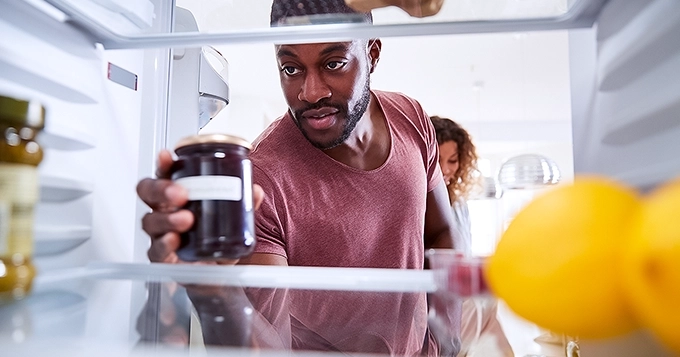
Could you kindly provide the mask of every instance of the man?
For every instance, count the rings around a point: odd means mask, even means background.
[[[256,213],[257,243],[253,255],[237,263],[245,264],[423,269],[425,248],[450,248],[460,246],[452,232],[452,220],[446,188],[440,171],[435,133],[427,115],[416,101],[400,94],[370,90],[370,75],[377,68],[382,42],[378,39],[359,39],[348,42],[278,45],[275,49],[282,90],[289,107],[288,112],[268,128],[256,141],[251,156],[258,209]],[[351,295],[303,292],[290,296],[289,313],[293,348],[385,353],[404,355],[435,354],[439,347],[427,331],[427,308],[425,294],[376,295],[368,298]],[[186,192],[166,179],[145,179],[138,186],[139,197],[155,210],[143,219],[143,228],[153,237],[148,257],[155,262],[180,262],[175,253],[179,243],[179,233],[191,227],[193,218],[189,212],[179,209],[186,201]],[[293,17],[330,13],[355,13],[341,1],[275,0],[272,9],[272,25],[283,24]],[[166,177],[171,161],[168,152],[160,155],[159,177]],[[438,342],[448,354],[456,354],[455,342]],[[370,13],[362,17],[370,22]]]

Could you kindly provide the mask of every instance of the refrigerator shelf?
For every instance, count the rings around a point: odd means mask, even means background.
[[[265,288],[279,288],[331,290],[410,292],[435,291],[436,287],[433,272],[428,270],[415,270],[372,268],[344,268],[332,267],[240,265],[236,266],[173,264],[152,263],[148,264],[97,262],[92,262],[85,268],[91,276],[101,278],[150,281],[172,281],[183,283],[254,287]]]
[[[343,40],[354,38],[363,38],[405,36],[416,36],[448,34],[538,31],[591,27],[606,0],[581,0],[570,2],[569,9],[565,13],[534,16],[530,14],[521,14],[508,18],[488,18],[465,20],[444,19],[437,22],[429,19],[417,19],[420,21],[391,24],[331,24],[308,26],[285,26],[279,27],[241,28],[209,33],[197,32],[147,33],[131,35],[117,31],[109,24],[105,23],[89,14],[83,5],[78,5],[68,0],[45,0],[50,4],[64,13],[74,22],[87,31],[107,49],[155,48],[178,47],[193,47],[226,43],[285,42],[289,43],[320,42]]]

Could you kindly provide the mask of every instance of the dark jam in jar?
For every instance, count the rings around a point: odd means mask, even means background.
[[[190,230],[181,235],[181,245],[177,252],[179,258],[185,261],[212,261],[228,259],[236,259],[249,255],[253,251],[255,243],[252,184],[252,166],[248,157],[251,149],[250,144],[245,140],[234,136],[219,134],[192,135],[179,141],[175,150],[178,157],[172,168],[172,179],[188,190],[189,201],[185,207],[193,213],[195,221]]]

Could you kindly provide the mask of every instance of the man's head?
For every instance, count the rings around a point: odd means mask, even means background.
[[[344,0],[273,0],[270,18],[270,23],[271,27],[299,24],[360,22],[369,23],[373,22],[371,12],[359,13],[347,6]]]
[[[381,44],[379,40],[366,40],[360,39],[349,42],[306,44],[276,45],[276,53],[282,90],[294,119],[303,134],[312,144],[321,149],[330,149],[343,143],[350,135],[366,111],[370,100],[370,76],[379,59]],[[358,14],[346,6],[343,0],[274,0],[271,17],[272,25],[296,23],[288,21],[289,17],[312,16],[334,14]],[[359,14],[359,18],[370,20],[370,15]]]

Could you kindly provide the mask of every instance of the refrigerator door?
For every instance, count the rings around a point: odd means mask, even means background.
[[[82,266],[92,260],[145,261],[148,239],[137,226],[140,218],[148,209],[136,199],[135,188],[139,178],[153,175],[156,152],[166,146],[167,95],[170,52],[166,49],[108,51],[100,45],[84,30],[65,24],[65,16],[41,1],[1,1],[0,9],[0,93],[5,96],[39,100],[46,108],[46,129],[38,139],[45,151],[44,159],[39,168],[40,201],[36,208],[35,227],[35,257],[39,273],[55,269]],[[155,21],[149,29],[159,32],[171,30],[172,9],[155,6]]]
[[[604,8],[594,29],[573,31],[570,35],[570,50],[574,153],[575,172],[604,174],[642,189],[647,190],[680,175],[680,159],[677,154],[680,149],[680,81],[676,80],[680,61],[680,3],[672,0],[632,1],[611,0]]]

